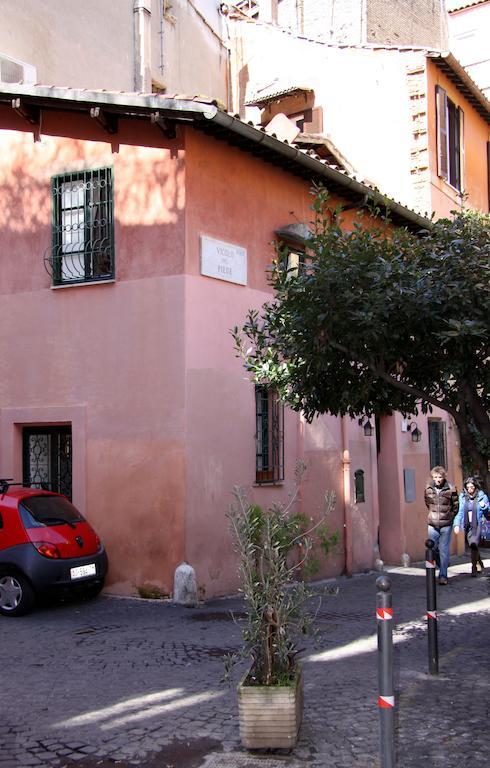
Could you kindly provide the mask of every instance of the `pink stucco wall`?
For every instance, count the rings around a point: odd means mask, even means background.
[[[416,418],[416,423],[422,434],[420,443],[413,443],[410,431],[402,431],[402,416],[397,414],[381,419],[381,448],[378,461],[378,473],[380,492],[380,550],[382,559],[389,563],[400,564],[403,553],[407,553],[412,560],[422,560],[425,555],[424,543],[427,536],[427,515],[424,500],[425,485],[430,478],[429,439],[428,417],[420,413]],[[449,416],[439,409],[435,409],[431,417],[440,419],[446,423],[447,453],[447,469],[449,481],[461,489],[461,472],[458,436]],[[405,501],[404,480],[403,469],[412,469],[415,473],[415,500],[410,502]],[[453,552],[457,544],[453,541]]]
[[[176,140],[168,141],[150,123],[121,120],[118,134],[111,138],[88,117],[47,113],[38,142],[12,110],[0,108],[0,291],[0,353],[10,372],[0,379],[0,476],[20,476],[22,425],[72,424],[74,499],[105,541],[110,556],[109,589],[131,594],[148,581],[171,593],[174,568],[185,558],[195,567],[198,583],[208,597],[236,590],[236,565],[225,515],[234,485],[245,486],[254,502],[265,505],[286,497],[293,487],[296,459],[305,459],[308,467],[297,508],[315,520],[319,517],[325,490],[335,490],[337,498],[329,529],[341,533],[338,549],[327,561],[320,556],[320,576],[363,570],[374,565],[379,524],[382,544],[394,561],[417,537],[416,526],[404,522],[400,484],[404,453],[395,431],[377,459],[375,437],[367,438],[356,421],[325,416],[306,424],[301,416],[285,410],[285,482],[276,486],[255,486],[255,417],[253,388],[234,352],[229,329],[242,322],[249,307],[260,307],[270,294],[265,271],[274,254],[270,243],[278,226],[311,219],[309,183],[190,128],[179,129]],[[51,213],[50,179],[54,174],[105,166],[113,166],[115,187],[116,280],[107,284],[53,288],[42,260],[50,245]],[[241,246],[247,250],[248,278],[246,287],[200,275],[200,240],[201,234]],[[354,473],[358,468],[365,472],[365,501],[355,504]]]
[[[160,131],[139,129],[138,146],[132,126],[121,124],[116,146],[88,118],[78,131],[92,141],[69,138],[74,131],[72,116],[63,123],[48,116],[44,120],[42,140],[35,142],[28,131],[2,131],[1,199],[0,216],[2,266],[0,272],[0,349],[4,360],[9,360],[11,374],[0,379],[0,400],[2,421],[1,470],[10,476],[10,469],[20,476],[20,425],[72,423],[74,445],[73,468],[74,499],[105,541],[111,561],[109,581],[117,591],[130,592],[147,580],[170,592],[174,567],[184,557],[183,518],[185,491],[185,429],[184,350],[181,341],[184,331],[184,157],[176,142],[162,149]],[[106,165],[114,167],[115,195],[116,283],[52,289],[42,259],[49,246],[51,217],[50,177],[57,173]],[[60,128],[68,138],[46,135]],[[3,120],[14,124],[17,118],[7,113]]]
[[[186,240],[187,244],[186,363],[188,474],[188,491],[186,513],[186,552],[191,563],[199,562],[198,579],[207,592],[220,593],[236,582],[236,569],[225,515],[234,485],[244,486],[255,502],[264,505],[286,498],[294,485],[294,467],[299,458],[305,459],[308,467],[297,506],[300,511],[318,520],[326,489],[336,491],[337,503],[329,527],[342,535],[338,551],[326,561],[321,556],[319,576],[340,573],[346,566],[344,523],[346,518],[341,467],[342,443],[340,420],[323,416],[308,425],[296,414],[287,411],[285,421],[285,482],[277,487],[255,485],[255,419],[253,385],[248,381],[239,360],[235,359],[230,329],[242,323],[249,308],[261,306],[271,295],[266,279],[266,270],[273,257],[272,241],[275,229],[295,221],[309,222],[311,199],[308,184],[227,146],[189,130],[186,139]],[[201,233],[247,248],[248,286],[235,285],[199,275],[199,237]],[[351,567],[356,571],[373,565],[373,504],[372,485],[369,480],[366,501],[354,514],[356,530]],[[370,475],[370,445],[357,424],[349,426],[356,464],[365,468],[366,476]]]

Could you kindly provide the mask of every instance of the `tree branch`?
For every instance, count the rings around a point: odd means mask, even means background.
[[[367,367],[377,376],[402,391],[413,396],[417,399],[425,401],[448,412],[455,418],[457,411],[444,401],[430,396],[425,392],[394,377],[379,366],[369,361],[363,359],[358,355],[354,355],[349,348],[331,340],[327,340],[328,344],[348,357],[353,360],[357,360]]]
[[[467,382],[464,387],[464,396],[471,409],[472,416],[479,431],[486,439],[490,439],[490,421],[489,416],[479,396]]]

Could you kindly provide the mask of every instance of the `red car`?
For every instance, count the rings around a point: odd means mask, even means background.
[[[17,488],[10,486],[7,480],[0,480],[0,614],[7,616],[19,616],[28,612],[33,606],[37,596],[48,592],[69,590],[90,598],[95,597],[102,589],[108,565],[107,556],[103,545],[91,526],[65,496],[47,491],[23,487]]]

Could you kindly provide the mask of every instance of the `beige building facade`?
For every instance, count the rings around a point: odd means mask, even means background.
[[[81,3],[76,0],[24,0],[0,0],[0,81],[64,86],[79,88],[129,91],[202,94],[226,104],[228,84],[228,49],[222,38],[222,21],[216,4],[210,0],[175,0],[171,3],[161,0],[89,0]]]

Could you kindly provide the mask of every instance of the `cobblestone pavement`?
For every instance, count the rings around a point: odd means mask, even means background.
[[[0,768],[67,768],[130,768],[306,768],[376,768],[379,764],[375,603],[377,573],[336,580],[339,595],[324,597],[318,616],[320,644],[307,643],[303,652],[305,679],[305,713],[299,744],[291,754],[249,754],[240,747],[235,690],[221,683],[224,654],[239,647],[241,604],[237,598],[208,602],[193,610],[165,603],[103,596],[92,603],[70,603],[42,608],[22,619],[0,619],[1,679]],[[423,567],[390,569],[395,617],[396,750],[398,768],[481,766],[488,764],[490,725],[490,577],[470,578],[468,562],[460,558],[450,569],[450,585],[438,588],[440,676],[427,675],[427,641],[425,623],[425,580]],[[486,567],[490,576],[490,551]]]

